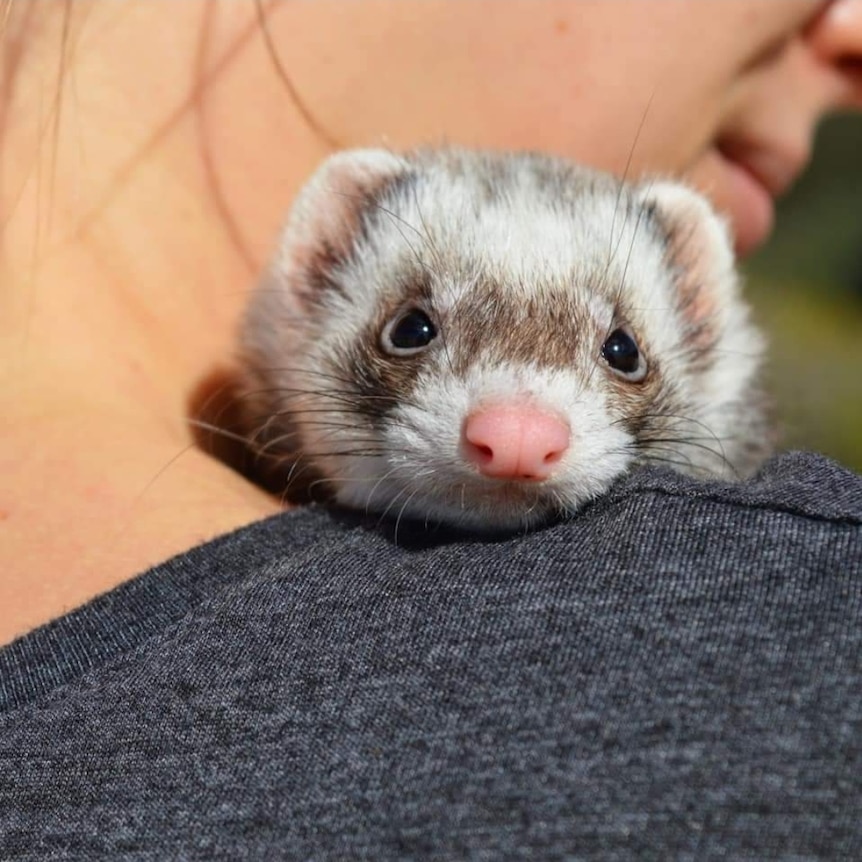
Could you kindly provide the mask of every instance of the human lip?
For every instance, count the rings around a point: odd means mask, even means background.
[[[769,193],[772,198],[778,198],[786,192],[800,174],[809,158],[808,148],[791,148],[762,147],[727,142],[718,144],[719,154],[727,161],[736,165],[745,171]]]

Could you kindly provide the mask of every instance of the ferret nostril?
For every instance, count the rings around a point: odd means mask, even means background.
[[[548,464],[552,464],[560,461],[563,455],[564,450],[557,450],[549,452],[545,455],[543,459],[543,463]]]
[[[474,444],[479,453],[485,457],[491,459],[493,458],[493,451],[491,447],[487,445],[481,444]]]

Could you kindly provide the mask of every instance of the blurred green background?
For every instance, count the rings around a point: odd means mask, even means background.
[[[812,165],[779,207],[777,229],[769,244],[744,265],[748,295],[754,305],[758,323],[766,330],[770,340],[769,387],[775,397],[782,434],[782,448],[806,448],[824,453],[862,473],[862,116],[832,118],[819,129]]]

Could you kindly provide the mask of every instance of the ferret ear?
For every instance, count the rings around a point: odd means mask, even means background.
[[[680,310],[691,326],[695,338],[707,342],[713,339],[715,326],[720,324],[724,311],[738,292],[733,245],[727,223],[716,212],[706,198],[681,183],[660,180],[646,184],[640,188],[638,195],[641,201],[651,207],[666,237],[667,258],[675,276]]]
[[[391,152],[381,149],[360,149],[340,152],[328,158],[300,192],[293,205],[283,237],[276,266],[286,273],[325,271],[350,252],[363,211],[387,183],[407,169],[406,162]]]

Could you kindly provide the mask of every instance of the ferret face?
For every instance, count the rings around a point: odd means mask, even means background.
[[[291,452],[293,477],[310,468],[340,503],[361,509],[490,529],[516,529],[577,510],[638,462],[657,461],[687,472],[726,475],[747,471],[759,460],[763,434],[752,386],[761,344],[737,295],[729,245],[723,227],[699,197],[680,187],[663,183],[637,188],[622,186],[612,178],[548,158],[438,150],[401,158],[377,150],[341,154],[326,164],[297,203],[278,258],[250,309],[243,340],[254,432],[262,450]]]

